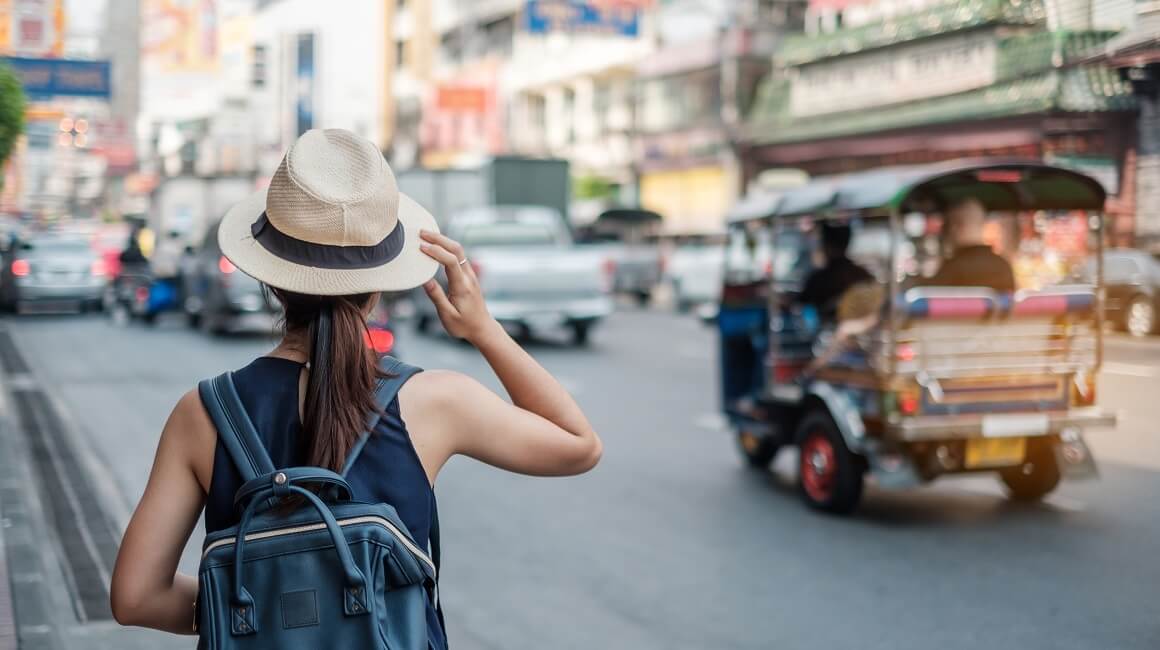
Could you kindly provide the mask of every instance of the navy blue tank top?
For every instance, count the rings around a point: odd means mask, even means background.
[[[428,549],[432,519],[437,516],[434,493],[408,433],[396,398],[390,404],[347,477],[357,501],[392,504],[419,545]],[[303,363],[272,357],[260,357],[232,375],[237,391],[275,467],[301,466],[307,462],[298,451],[302,427],[299,415],[299,378]],[[206,501],[205,522],[207,534],[236,525],[241,517],[233,505],[234,494],[243,482],[220,439],[215,452],[212,478]],[[433,604],[428,602],[428,626],[432,648],[445,648],[445,638]]]

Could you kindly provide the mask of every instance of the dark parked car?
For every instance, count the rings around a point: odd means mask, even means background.
[[[1131,249],[1114,249],[1106,252],[1104,257],[1107,294],[1105,309],[1107,318],[1123,330],[1140,337],[1158,333],[1157,313],[1160,308],[1160,254]],[[1094,264],[1089,262],[1085,270],[1089,278],[1094,272]]]
[[[243,273],[222,255],[217,239],[217,225],[210,227],[199,251],[187,251],[181,265],[184,280],[183,307],[191,326],[216,334],[247,331],[271,331],[279,313],[272,299],[265,295],[259,282]]]
[[[4,263],[0,275],[0,300],[7,309],[18,311],[34,306],[58,308],[66,307],[82,311],[92,308],[99,308],[107,277],[104,263],[93,249],[87,239],[68,235],[41,234],[22,241],[10,241],[3,258]]]

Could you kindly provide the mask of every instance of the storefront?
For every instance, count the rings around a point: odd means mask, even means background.
[[[664,231],[676,234],[690,234],[705,233],[719,230],[722,217],[734,200],[732,176],[722,165],[692,167],[674,170],[655,171],[642,174],[640,180],[641,205],[664,216]]]
[[[739,164],[733,144],[731,125],[741,106],[749,105],[760,80],[769,69],[771,49],[750,30],[741,27],[717,37],[666,48],[637,65],[638,76],[634,154],[642,206],[663,215],[665,233],[686,234],[723,231],[725,215],[738,197],[742,184]]]
[[[640,199],[642,207],[656,212],[664,217],[663,231],[675,234],[700,233],[721,230],[722,218],[736,199],[738,183],[737,166],[723,133],[716,129],[695,129],[641,138],[639,143]]]

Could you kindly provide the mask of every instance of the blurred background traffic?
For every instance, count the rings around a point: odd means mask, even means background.
[[[267,185],[287,146],[308,128],[345,128],[378,143],[402,190],[429,209],[467,249],[492,312],[573,392],[607,440],[606,460],[594,474],[576,481],[536,483],[454,463],[438,486],[447,539],[444,592],[453,644],[467,648],[927,648],[1156,648],[1160,466],[1156,395],[1160,379],[1160,4],[1139,0],[126,0],[0,0],[0,366],[7,391],[0,407],[0,587],[0,648],[188,648],[183,640],[117,629],[108,616],[106,584],[120,530],[143,487],[159,430],[175,400],[199,379],[263,353],[279,318],[268,294],[221,255],[214,227],[229,206]],[[1009,504],[998,484],[967,476],[902,494],[869,487],[857,519],[822,519],[792,503],[795,463],[781,454],[770,472],[745,472],[722,408],[717,320],[724,285],[803,276],[820,247],[805,227],[775,242],[758,224],[790,193],[853,173],[968,158],[1028,158],[1088,174],[1106,190],[1103,249],[1108,328],[1099,396],[1118,428],[1087,441],[1102,470],[1100,481],[1065,486],[1034,507]],[[1094,280],[1093,216],[1079,212],[988,221],[985,240],[1009,259],[1024,290]],[[423,296],[387,295],[370,321],[369,344],[419,365],[455,368],[495,384],[479,357],[446,337]],[[856,228],[848,256],[883,278],[932,275],[941,256],[938,222],[906,214],[896,228]],[[182,565],[196,568],[196,543]]]

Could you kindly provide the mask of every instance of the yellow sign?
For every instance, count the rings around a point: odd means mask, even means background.
[[[965,467],[969,469],[984,467],[999,467],[1017,465],[1025,459],[1026,439],[1017,437],[1015,438],[985,438],[968,440],[966,444]]]

